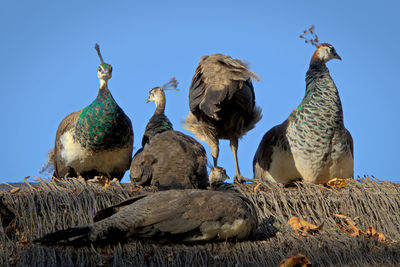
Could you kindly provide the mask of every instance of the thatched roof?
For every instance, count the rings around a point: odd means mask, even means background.
[[[111,185],[105,190],[100,186],[79,181],[57,181],[47,182],[41,181],[34,187],[28,185],[18,192],[12,193],[7,190],[0,191],[0,215],[3,227],[0,227],[0,265],[52,266],[57,265],[94,266],[173,265],[203,266],[207,265],[242,266],[276,266],[284,259],[300,252],[310,259],[313,264],[319,266],[361,266],[398,265],[400,259],[400,186],[389,183],[376,182],[369,179],[363,179],[359,181],[351,181],[348,186],[341,188],[333,188],[301,183],[286,188],[278,184],[261,184],[254,190],[255,184],[240,185],[239,189],[251,199],[257,207],[260,223],[256,240],[241,242],[225,242],[193,245],[177,244],[158,244],[147,241],[134,241],[121,245],[98,248],[94,247],[87,247],[76,249],[69,247],[44,247],[28,242],[53,231],[92,222],[92,218],[98,210],[116,203],[138,193],[129,186]],[[371,225],[384,234],[387,240],[382,242],[362,235],[351,236],[339,227],[338,223],[345,226],[335,214],[341,214],[350,217],[360,229],[366,229]],[[286,223],[292,216],[296,216],[316,225],[324,223],[323,230],[312,235],[298,236]]]

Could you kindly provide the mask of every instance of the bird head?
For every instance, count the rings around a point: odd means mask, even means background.
[[[97,75],[100,81],[102,81],[107,82],[112,76],[112,66],[104,62],[104,61],[100,52],[100,48],[98,44],[96,42],[95,46],[95,50],[97,51],[99,58],[101,62],[98,69]]]
[[[171,80],[162,86],[160,87],[155,87],[149,91],[149,96],[147,100],[146,99],[146,103],[151,102],[157,103],[162,100],[160,99],[165,99],[164,89],[165,90],[173,90],[180,91],[177,88],[178,83],[176,79],[173,77]]]
[[[311,62],[312,63],[320,62],[325,63],[332,59],[337,59],[342,60],[340,56],[337,53],[334,47],[331,45],[327,43],[320,43],[319,40],[318,36],[315,32],[315,26],[312,25],[309,29],[304,31],[300,36],[300,38],[304,39],[306,43],[310,43],[311,44],[317,48],[312,57]]]
[[[229,179],[228,174],[227,176],[226,171],[224,168],[218,167],[213,167],[210,171],[209,176],[209,180],[211,187],[217,187],[222,184],[223,184],[225,180]]]
[[[325,63],[332,59],[335,59],[342,60],[340,56],[337,53],[335,49],[332,45],[325,43],[319,45],[314,53],[314,54],[311,61],[319,60]]]
[[[97,75],[100,80],[108,81],[112,76],[112,66],[106,63],[102,63],[101,65],[100,63],[97,73]]]
[[[146,103],[151,102],[157,103],[159,99],[160,99],[165,96],[164,95],[163,88],[161,87],[154,87],[149,91],[149,95],[147,101],[146,99]]]

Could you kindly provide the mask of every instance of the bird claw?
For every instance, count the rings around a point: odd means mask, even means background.
[[[234,183],[236,184],[240,184],[248,182],[252,182],[252,180],[247,178],[245,178],[241,175],[235,175],[234,179]]]

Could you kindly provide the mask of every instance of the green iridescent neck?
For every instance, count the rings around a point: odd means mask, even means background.
[[[112,96],[105,82],[99,89],[97,97],[91,104],[83,109],[79,115],[79,118],[76,125],[75,139],[80,142],[84,146],[104,146],[107,141],[106,135],[107,137],[111,131],[112,132],[120,112],[121,112],[119,107]]]

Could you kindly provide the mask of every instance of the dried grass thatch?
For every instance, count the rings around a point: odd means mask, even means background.
[[[29,242],[47,233],[73,226],[90,223],[94,215],[98,210],[116,203],[138,193],[129,186],[116,184],[110,186],[105,190],[98,185],[85,183],[78,180],[45,182],[41,181],[35,186],[28,185],[18,192],[0,191],[0,214],[3,227],[0,227],[0,265],[47,266],[122,266],[143,265],[148,266],[169,265],[203,266],[207,265],[242,266],[276,266],[284,259],[300,252],[309,258],[312,263],[318,266],[395,266],[400,260],[400,186],[389,183],[376,182],[369,179],[363,179],[359,181],[350,181],[348,186],[343,188],[332,188],[300,183],[288,188],[278,184],[262,184],[255,188],[255,184],[240,185],[239,189],[252,200],[257,208],[260,222],[257,239],[243,242],[225,242],[194,245],[176,244],[158,244],[145,241],[134,241],[121,245],[97,248],[93,247],[85,247],[78,250],[68,247],[45,247],[34,245]],[[351,217],[360,229],[365,229],[372,225],[388,239],[384,242],[362,236],[351,236],[343,232],[338,226],[338,218],[333,214],[342,214]],[[297,216],[317,225],[324,223],[323,230],[312,235],[298,236],[286,223],[293,216]]]

